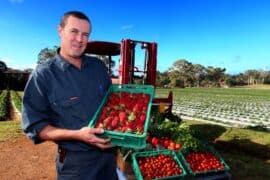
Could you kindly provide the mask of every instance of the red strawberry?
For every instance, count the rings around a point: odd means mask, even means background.
[[[143,112],[140,116],[140,122],[144,122],[146,118],[146,114],[144,113]]]
[[[140,108],[138,103],[136,103],[133,107],[133,112],[136,112],[141,110],[138,108]]]
[[[147,104],[145,105],[143,105],[142,110],[144,112],[148,111],[147,110],[148,106]]]
[[[107,117],[106,120],[105,118],[103,122],[104,126],[104,127],[108,127],[110,125],[113,118],[111,117]]]
[[[119,118],[121,123],[124,124],[125,120],[126,122],[127,117],[125,112],[123,111],[122,110],[119,114]]]
[[[116,116],[115,116],[112,121],[111,124],[112,128],[116,128],[118,124],[119,120],[120,119]]]
[[[102,123],[98,123],[96,126],[96,128],[104,128],[104,125]]]
[[[153,137],[151,140],[151,144],[155,147],[157,147],[159,141],[157,137]]]
[[[123,126],[121,129],[121,132],[125,132],[126,131],[128,127],[127,126]]]

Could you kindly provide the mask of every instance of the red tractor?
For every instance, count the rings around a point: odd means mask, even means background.
[[[118,43],[99,41],[89,41],[86,49],[86,53],[93,55],[104,56],[108,59],[107,66],[112,78],[112,82],[115,84],[133,84],[138,83],[143,84],[152,85],[156,88],[156,77],[157,69],[156,71],[157,61],[157,43],[153,42],[149,42],[139,41],[127,39],[123,39],[120,44]],[[172,103],[173,99],[172,92],[170,92],[167,98],[154,98],[152,105],[162,105],[167,107],[166,112],[172,112]],[[144,51],[144,58],[143,65],[138,66],[136,59],[136,49],[137,45],[140,45],[142,51]],[[112,57],[114,56],[120,56],[119,62],[119,66],[117,70],[117,76],[112,73],[113,62]]]

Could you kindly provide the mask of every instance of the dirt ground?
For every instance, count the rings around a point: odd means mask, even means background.
[[[16,138],[10,139],[4,142],[0,142],[0,179],[3,180],[54,180],[56,179],[55,164],[54,162],[56,150],[56,145],[51,142],[46,142],[38,145],[34,145],[31,140],[30,140],[23,134]],[[9,114],[9,118],[13,120],[20,121],[21,119],[21,115],[19,111],[15,107],[13,103],[9,104],[11,106]]]
[[[36,145],[33,144],[31,140],[27,138],[24,134],[23,134],[16,138],[10,139],[0,143],[0,179],[3,180],[56,180],[55,160],[55,156],[57,145],[52,142],[46,142]],[[19,111],[15,107],[12,102],[10,105],[9,119],[17,121],[21,121],[21,115]],[[133,172],[130,164],[126,164],[122,167],[128,174],[132,175],[127,177],[130,180],[134,180]],[[124,162],[119,162],[120,165]]]
[[[0,170],[1,180],[37,180],[41,179],[52,180],[56,179],[55,166],[54,160],[55,156],[56,147],[55,143],[47,142],[37,145],[35,145],[28,139],[23,134],[17,138],[0,143]]]

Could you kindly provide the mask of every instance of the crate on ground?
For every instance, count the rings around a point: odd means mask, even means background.
[[[177,179],[184,179],[187,174],[186,170],[185,170],[183,165],[181,161],[178,159],[177,155],[174,151],[170,150],[156,150],[154,151],[145,151],[137,152],[133,153],[131,157],[132,162],[132,166],[135,175],[138,180],[143,180],[144,178],[139,166],[139,162],[140,158],[144,158],[158,156],[162,154],[171,156],[181,170],[181,173],[175,175],[159,177],[160,178],[155,178],[153,179],[158,180]],[[166,167],[166,163],[165,162],[161,162],[162,167]],[[161,169],[151,169],[157,172],[161,171]]]
[[[118,132],[110,130],[105,130],[104,134],[100,137],[107,138],[111,138],[111,144],[114,145],[132,148],[140,149],[145,148],[146,144],[146,139],[147,131],[150,119],[150,115],[152,103],[152,101],[154,97],[154,87],[151,85],[124,84],[122,85],[115,84],[111,85],[106,94],[98,109],[89,123],[89,127],[95,127],[99,117],[101,115],[103,108],[107,103],[112,93],[119,93],[126,92],[131,94],[134,93],[138,93],[149,96],[149,102],[147,106],[147,110],[145,113],[145,120],[143,128],[142,133],[136,134],[137,133],[123,132]]]
[[[230,168],[221,156],[215,149],[213,146],[207,145],[205,147],[205,151],[201,152],[193,152],[186,149],[185,150],[181,150],[178,152],[177,153],[178,157],[183,164],[185,168],[187,171],[188,176],[192,177],[196,177],[201,178],[215,176],[225,174],[229,172]],[[204,152],[209,152],[215,156],[216,157],[223,167],[224,168],[218,169],[214,169],[197,171],[193,171],[190,164],[188,162],[186,158],[187,155],[191,153],[198,153],[196,154],[202,153],[206,153]],[[195,157],[196,160],[196,164],[199,164],[201,154],[197,156],[199,157]],[[206,163],[204,166],[211,165]]]

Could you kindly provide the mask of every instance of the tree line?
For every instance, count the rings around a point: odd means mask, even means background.
[[[157,85],[163,87],[167,87],[165,86],[172,87],[223,87],[228,86],[226,87],[240,86],[260,84],[270,84],[270,71],[256,70],[246,70],[245,72],[234,75],[226,74],[226,69],[224,68],[210,66],[206,67],[200,64],[194,64],[184,59],[180,59],[175,61],[171,67],[165,72],[158,72],[157,77]]]
[[[6,89],[10,90],[23,91],[29,77],[29,76],[33,69],[29,68],[24,70],[15,69],[8,67],[7,66],[4,61],[1,61],[0,59],[0,91]]]
[[[270,71],[256,70],[248,70],[242,73],[234,75],[227,74],[225,68],[217,67],[210,66],[206,67],[200,64],[194,64],[185,59],[177,59],[168,70],[163,72],[157,71],[157,76],[156,85],[159,87],[178,87],[182,88],[187,87],[229,87],[250,85],[261,84],[270,84]],[[0,60],[0,90],[8,88],[18,90],[23,90],[30,73],[32,72],[32,69],[18,70],[8,68],[4,62]],[[41,50],[38,56],[37,64],[42,64],[57,53],[58,46],[54,46],[53,48],[45,48]],[[105,56],[96,56],[100,59],[106,64],[108,63],[108,58]],[[114,60],[108,67],[113,68],[115,64]],[[109,73],[112,74],[112,69],[109,69]]]

